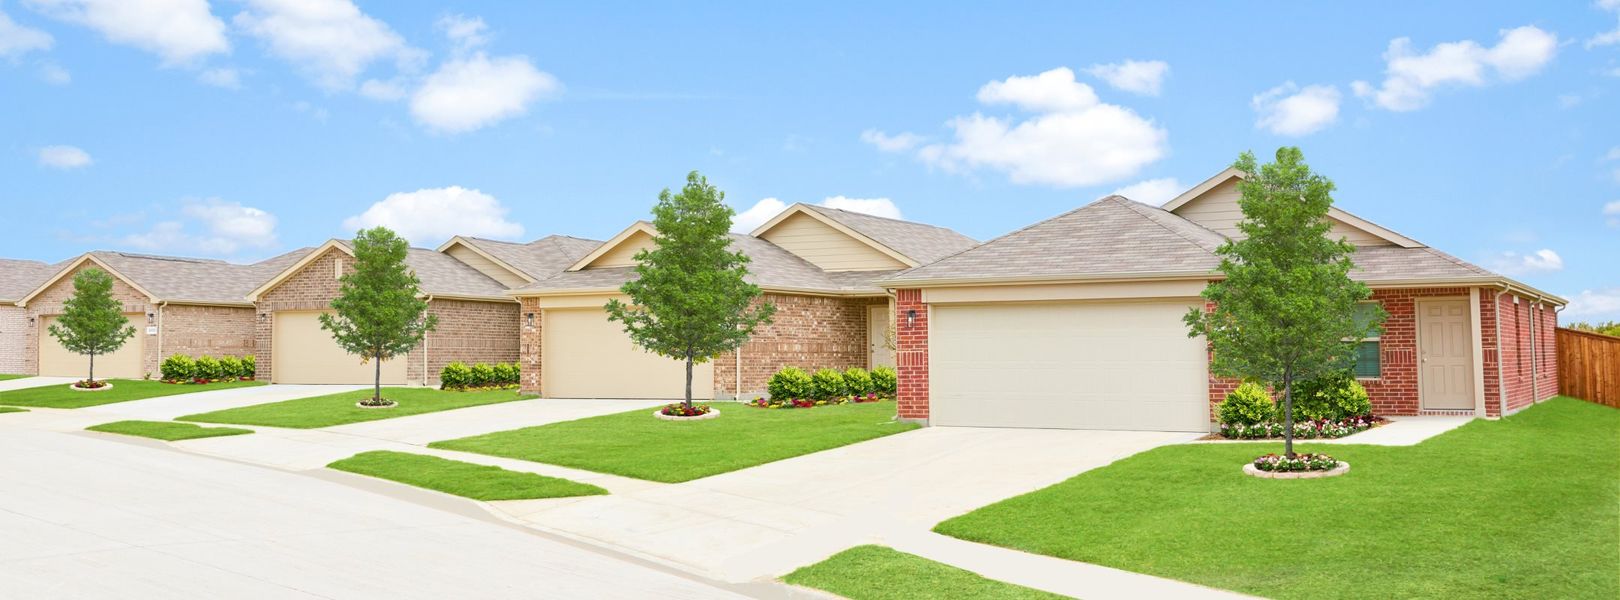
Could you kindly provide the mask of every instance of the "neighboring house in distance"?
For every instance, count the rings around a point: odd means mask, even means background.
[[[796,203],[749,234],[731,234],[734,246],[750,258],[748,280],[764,289],[763,299],[777,306],[773,322],[758,328],[744,347],[698,366],[694,374],[694,397],[744,397],[763,392],[768,377],[783,366],[846,368],[894,364],[887,334],[892,307],[888,293],[873,281],[974,246],[975,241],[945,228]],[[634,254],[653,245],[656,232],[648,222],[637,222],[556,274],[510,291],[522,304],[522,389],[548,397],[675,398],[684,395],[684,363],[645,352],[633,345],[619,323],[609,321],[603,307],[610,298],[622,298],[619,288],[634,276]]]
[[[39,261],[25,260],[0,259],[0,374],[19,374],[32,373],[26,347],[29,337],[30,321],[27,309],[17,305],[18,301],[36,288],[53,273],[65,265],[50,265]]]
[[[87,372],[87,358],[65,350],[47,330],[63,310],[63,304],[73,293],[73,277],[85,269],[99,268],[114,277],[113,296],[119,300],[136,333],[119,350],[96,359],[96,375],[114,378],[141,378],[149,374],[156,376],[161,359],[172,354],[238,356],[256,353],[252,332],[253,306],[243,298],[254,285],[301,257],[306,248],[245,266],[213,260],[145,255],[106,251],[91,252],[54,266],[16,301],[27,321],[20,349],[23,361],[22,373],[55,376],[82,376]]]
[[[900,416],[937,425],[1208,431],[1213,408],[1238,382],[1211,376],[1205,341],[1189,338],[1182,317],[1188,310],[1207,308],[1198,294],[1217,273],[1219,245],[1237,234],[1239,172],[1230,168],[1157,209],[1114,195],[944,259],[876,282],[896,293]],[[1556,394],[1555,311],[1567,301],[1458,259],[1334,207],[1329,214],[1334,233],[1358,245],[1352,277],[1368,284],[1389,316],[1380,335],[1360,344],[1355,372],[1368,391],[1376,413],[1384,415],[1451,414],[1490,416],[1509,414]]]

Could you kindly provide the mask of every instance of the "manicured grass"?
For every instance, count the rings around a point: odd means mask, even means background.
[[[24,412],[28,412],[27,409],[5,406],[0,406],[0,414],[9,413]]]
[[[173,441],[213,437],[252,434],[253,430],[227,427],[205,427],[193,424],[172,422],[128,420],[107,423],[88,427],[87,430]]]
[[[918,425],[893,421],[896,407],[893,401],[785,410],[752,408],[733,403],[719,403],[723,415],[716,419],[690,422],[669,422],[653,418],[651,408],[433,443],[429,446],[554,464],[660,482],[680,482],[732,471],[911,430]]]
[[[184,416],[176,420],[187,421],[297,428],[316,428],[435,412],[460,408],[519,400],[536,397],[511,391],[481,391],[461,392],[422,388],[389,387],[383,389],[383,397],[398,403],[392,408],[359,408],[355,403],[372,395],[372,389],[360,390]]]
[[[236,388],[266,385],[266,382],[252,381],[220,382],[203,385],[179,384],[170,384],[159,381],[119,379],[111,379],[112,389],[101,391],[76,391],[69,388],[69,383],[0,392],[0,405],[10,405],[69,409],[166,396]]]
[[[563,479],[423,455],[390,451],[369,451],[328,464],[329,468],[370,476],[482,501],[515,500],[608,494],[606,490],[596,486]]]
[[[30,377],[30,375],[14,374],[0,374],[0,381]]]
[[[894,600],[952,598],[977,598],[1001,600],[1026,599],[1057,599],[1066,597],[986,578],[975,573],[882,546],[866,545],[843,551],[817,564],[798,569],[784,578],[787,583],[819,589],[855,600]]]
[[[1240,474],[1240,466],[1262,452],[1280,452],[1280,444],[1201,444],[1161,447],[1032,493],[1006,500],[939,524],[935,531],[966,539],[1276,598],[1360,597],[1365,598],[1455,597],[1620,598],[1620,419],[1620,410],[1562,397],[1499,421],[1477,421],[1413,447],[1301,444],[1295,451],[1327,452],[1353,465],[1347,476],[1311,480],[1264,480]]]

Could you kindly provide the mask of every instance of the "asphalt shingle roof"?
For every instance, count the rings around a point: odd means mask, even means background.
[[[527,243],[518,243],[476,238],[464,238],[467,242],[535,279],[542,279],[559,273],[601,245],[601,241],[558,235],[552,235]]]
[[[65,265],[51,265],[43,262],[30,260],[0,259],[0,302],[15,302],[36,289]]]
[[[805,208],[830,219],[914,260],[920,265],[925,265],[977,245],[977,241],[950,229],[919,223],[888,218],[820,206],[805,204]]]
[[[732,244],[750,258],[748,281],[758,286],[832,292],[849,292],[882,293],[882,288],[872,284],[876,280],[890,275],[898,271],[826,272],[805,260],[767,241],[744,234],[731,234]],[[614,289],[635,277],[633,267],[606,267],[563,272],[518,289],[540,291]]]

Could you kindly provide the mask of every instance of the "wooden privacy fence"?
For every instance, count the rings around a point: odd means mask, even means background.
[[[1597,403],[1620,408],[1620,337],[1610,336],[1562,328],[1557,328],[1556,333],[1560,393]]]

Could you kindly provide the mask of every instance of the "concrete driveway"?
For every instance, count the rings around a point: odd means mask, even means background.
[[[1083,472],[1154,447],[1196,439],[1199,434],[1148,432],[962,428],[927,428],[681,484],[652,486],[583,499],[498,502],[491,506],[515,519],[547,531],[586,540],[700,572],[725,581],[746,581],[779,575],[853,545],[917,536],[939,521],[1002,499],[1048,486]]]
[[[422,491],[418,496],[452,502],[448,509],[402,499],[416,491],[340,474],[315,477],[203,457],[145,444],[120,442],[89,435],[31,430],[0,423],[0,532],[0,577],[9,598],[730,598],[757,588],[727,587],[683,576],[655,566],[608,555],[473,514],[456,513],[472,506]],[[387,496],[368,489],[368,485],[389,485]]]
[[[198,391],[176,395],[106,404],[75,409],[53,409],[31,408],[31,413],[19,416],[13,421],[25,421],[31,428],[58,431],[76,431],[92,425],[121,420],[170,420],[184,415],[323,395],[367,387],[356,385],[267,385],[250,387]]]
[[[78,378],[68,377],[34,376],[0,381],[0,400],[4,399],[4,393],[8,391],[51,385],[67,385],[73,383]]]

